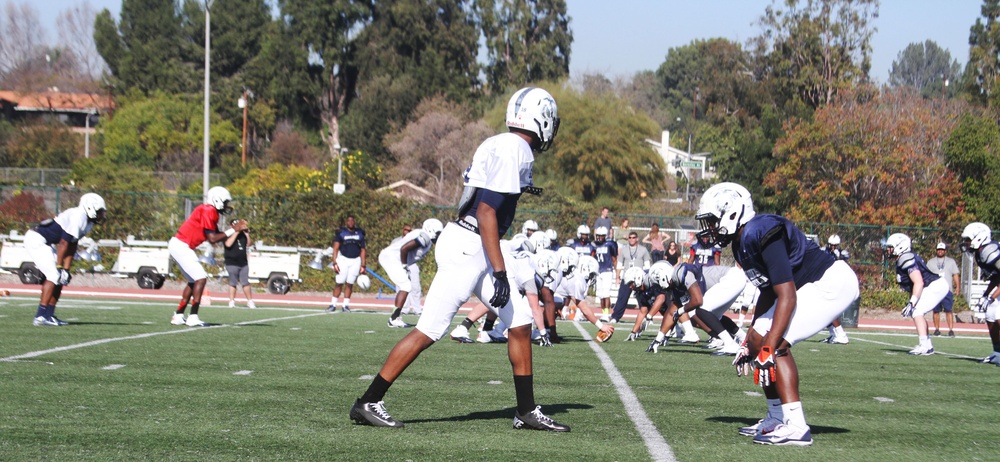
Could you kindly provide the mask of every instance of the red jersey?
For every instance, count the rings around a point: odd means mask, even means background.
[[[181,226],[175,236],[180,240],[188,244],[190,248],[194,249],[206,240],[206,230],[212,232],[219,232],[217,225],[219,218],[219,214],[215,207],[209,204],[202,204],[194,209],[189,217]]]

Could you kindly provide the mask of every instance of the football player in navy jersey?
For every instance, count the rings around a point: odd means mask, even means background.
[[[70,269],[80,240],[92,229],[95,224],[103,222],[106,212],[105,200],[97,193],[87,193],[81,196],[79,205],[65,210],[55,217],[44,221],[25,234],[24,244],[36,267],[45,277],[42,287],[40,302],[33,322],[34,326],[63,326],[69,324],[57,318],[54,313],[62,288],[70,283],[71,277]]]
[[[897,282],[904,291],[911,293],[909,301],[902,311],[902,316],[912,318],[918,334],[919,344],[908,353],[914,355],[932,355],[934,351],[928,332],[928,323],[924,316],[940,303],[949,292],[948,282],[929,270],[922,258],[911,250],[911,240],[907,235],[900,233],[894,233],[887,238],[884,245],[888,255],[897,257],[895,268]]]
[[[594,256],[594,247],[590,238],[590,229],[586,224],[578,226],[577,231],[577,237],[569,241],[566,245],[572,248],[581,256],[585,255]]]
[[[534,153],[548,150],[557,133],[559,122],[556,103],[548,92],[540,88],[528,87],[517,91],[508,102],[505,120],[510,132],[489,137],[478,147],[464,176],[464,190],[459,203],[457,219],[446,226],[441,234],[442,245],[437,248],[435,254],[438,269],[427,293],[424,311],[415,328],[397,343],[367,390],[352,406],[349,417],[358,423],[386,427],[402,427],[403,423],[391,417],[385,407],[383,399],[390,386],[421,353],[445,335],[454,316],[473,293],[491,308],[508,327],[508,354],[513,372],[513,383],[516,399],[513,428],[566,432],[571,429],[544,415],[534,400],[531,332],[532,312],[526,297],[515,291],[512,296],[507,266],[513,267],[510,250],[501,245],[500,238],[512,226],[519,198],[523,192],[538,194],[542,191],[533,186],[532,172]]]
[[[971,253],[977,265],[982,270],[982,277],[989,281],[975,308],[979,313],[985,313],[985,317],[993,347],[993,353],[981,360],[982,363],[993,364],[1000,366],[1000,322],[997,311],[1000,307],[996,300],[1000,295],[1000,243],[992,239],[991,229],[982,222],[974,222],[966,226],[961,236],[963,240],[962,252]]]
[[[630,333],[624,341],[636,341],[649,324],[653,316],[665,309],[668,299],[665,291],[657,282],[660,278],[659,271],[669,271],[669,264],[661,261],[653,264],[648,271],[644,271],[640,268],[634,267],[626,270],[623,280],[634,292],[639,313]]]
[[[610,316],[611,312],[611,304],[610,299],[615,281],[615,270],[617,266],[618,254],[618,245],[614,240],[608,239],[609,229],[602,226],[594,229],[595,240],[593,244],[594,254],[599,266],[599,274],[596,282],[595,293],[600,302],[603,317],[606,318]]]
[[[696,216],[701,226],[700,236],[707,236],[710,244],[725,247],[731,243],[734,256],[748,278],[760,291],[751,328],[744,343],[733,362],[739,376],[754,371],[755,383],[761,385],[768,404],[768,414],[756,424],[741,428],[740,434],[754,437],[753,441],[760,444],[809,446],[813,441],[800,401],[798,370],[790,349],[793,345],[817,333],[839,316],[859,295],[858,277],[846,262],[836,260],[808,238],[786,218],[776,215],[755,213],[749,191],[743,186],[733,183],[720,183],[709,188],[702,196]]]
[[[703,266],[714,266],[720,264],[721,258],[721,247],[708,243],[708,239],[704,236],[700,236],[696,242],[690,248],[688,263],[697,264]]]
[[[366,249],[365,230],[356,226],[356,219],[352,216],[348,216],[344,226],[340,228],[334,238],[333,247],[334,270],[336,273],[335,286],[332,293],[331,305],[328,307],[328,311],[335,311],[343,292],[344,297],[343,302],[343,311],[348,312],[354,284],[360,274],[366,274]]]

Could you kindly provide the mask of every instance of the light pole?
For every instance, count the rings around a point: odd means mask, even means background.
[[[253,98],[254,96],[253,92],[244,87],[243,96],[238,101],[238,107],[243,108],[243,123],[242,146],[242,157],[241,166],[245,167],[246,162],[247,138],[247,126],[248,104],[248,98]]]
[[[207,200],[207,195],[209,188],[209,172],[210,158],[209,154],[210,134],[210,31],[210,9],[215,0],[205,0],[205,51],[204,74],[204,114],[203,153],[203,199]]]
[[[90,125],[91,117],[95,116],[95,112],[92,108],[86,115],[85,122],[85,158],[89,158],[89,151]]]
[[[347,148],[343,147],[339,145],[334,145],[334,149],[338,152],[338,174],[337,183],[333,187],[333,192],[336,194],[343,194],[346,190],[345,186],[342,182],[342,160],[343,156],[348,150]]]

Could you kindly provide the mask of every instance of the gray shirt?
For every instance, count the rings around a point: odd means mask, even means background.
[[[946,256],[941,258],[935,257],[926,260],[926,264],[929,270],[945,279],[948,282],[949,288],[954,289],[954,281],[953,276],[961,273],[955,259]]]
[[[618,260],[623,272],[624,271],[632,267],[637,267],[645,269],[651,265],[651,257],[647,248],[643,245],[637,245],[634,247],[627,245],[619,249]]]

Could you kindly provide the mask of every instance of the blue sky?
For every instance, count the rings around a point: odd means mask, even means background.
[[[755,22],[771,2],[767,0],[619,0],[611,3],[606,0],[567,0],[574,38],[571,53],[571,76],[576,77],[585,72],[599,72],[609,76],[628,75],[641,70],[655,70],[664,60],[669,49],[685,45],[696,39],[723,37],[742,43],[759,32]],[[909,44],[929,39],[946,49],[964,66],[968,56],[969,29],[980,16],[981,0],[882,0],[878,19],[874,22],[878,30],[873,39],[872,78],[885,83],[892,63],[900,52]],[[108,8],[117,19],[122,0],[34,0],[34,4],[54,41],[55,19],[59,12],[87,1],[97,10]]]

